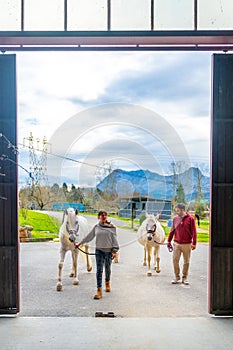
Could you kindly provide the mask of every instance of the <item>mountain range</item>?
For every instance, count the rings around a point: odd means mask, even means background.
[[[127,197],[135,195],[147,196],[159,199],[164,199],[171,200],[174,194],[174,187],[175,189],[180,182],[183,186],[186,198],[187,201],[194,200],[197,196],[198,183],[200,184],[203,197],[203,199],[209,201],[210,195],[210,177],[203,175],[198,167],[190,167],[189,169],[179,174],[173,175],[163,175],[147,170],[126,171],[121,169],[117,169],[113,171],[100,182],[96,187],[103,192],[118,194],[118,197]]]

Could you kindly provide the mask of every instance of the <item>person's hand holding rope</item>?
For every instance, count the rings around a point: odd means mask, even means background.
[[[167,242],[166,245],[167,243],[167,247],[169,252],[173,252],[173,247],[171,243],[172,242]]]
[[[112,257],[113,259],[117,258],[117,252],[112,252]]]

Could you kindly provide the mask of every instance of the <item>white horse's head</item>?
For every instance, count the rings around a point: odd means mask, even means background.
[[[152,214],[146,214],[145,226],[147,238],[148,241],[151,241],[154,236],[156,235],[157,223],[159,218],[159,214],[156,216],[155,216]]]
[[[79,235],[79,224],[77,214],[78,216],[78,212],[77,208],[75,211],[73,208],[69,208],[64,211],[63,222],[63,223],[65,226],[69,236],[69,240],[74,243],[77,239]]]

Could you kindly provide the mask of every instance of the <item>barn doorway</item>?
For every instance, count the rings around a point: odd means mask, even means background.
[[[54,306],[53,310],[47,311],[49,310],[48,305],[44,305],[44,312],[42,307],[42,303],[40,301],[40,308],[33,309],[32,305],[38,305],[35,301],[37,297],[39,303],[39,300],[48,300],[46,293],[48,293],[48,288],[50,293],[55,293],[54,292],[54,286],[49,286],[44,283],[40,283],[41,287],[38,291],[38,296],[35,296],[35,293],[29,293],[30,289],[29,286],[33,284],[31,277],[31,273],[27,274],[29,272],[28,268],[30,259],[25,255],[25,261],[22,261],[21,269],[23,267],[22,274],[22,282],[24,279],[26,283],[24,290],[22,290],[23,294],[21,295],[23,296],[21,304],[25,311],[21,310],[23,315],[36,315],[42,312],[49,313],[50,311],[54,315],[59,315],[61,311],[60,309],[60,304],[62,301],[63,296],[59,296],[56,302],[58,310]],[[205,308],[204,314],[205,314],[207,306],[206,294],[207,284],[204,276],[207,276],[207,261],[204,269],[206,269],[204,273],[200,275],[200,279],[198,282],[198,287],[203,286],[203,280],[205,280],[206,286],[204,293],[205,295],[205,299],[204,304],[200,304],[199,315],[203,315],[203,311]],[[47,279],[46,273],[43,273],[43,270],[40,269],[40,263],[37,263],[43,259],[38,255],[34,264],[33,265],[38,267],[37,273],[38,277],[41,276],[43,282],[44,277],[46,281]],[[137,310],[131,305],[128,312],[130,316],[143,314],[143,310],[139,309]],[[28,249],[28,257],[32,254],[32,256],[36,256],[33,245],[25,247],[25,251],[23,252],[24,248],[22,248],[22,253],[26,253],[26,249]],[[86,285],[85,296],[87,296],[86,302],[88,302],[90,294],[92,293],[92,286],[90,289],[90,285]],[[45,255],[47,250],[48,255],[50,255],[49,250],[52,246],[48,244],[47,247],[41,247],[40,251]],[[87,315],[89,311],[86,307],[85,302],[81,305],[79,304],[84,313],[79,315]],[[165,289],[170,280],[169,274],[166,274],[166,279],[164,275],[163,282]],[[155,283],[152,288],[154,293],[159,295],[159,284]],[[118,272],[119,268],[116,273],[119,276],[115,277],[119,284],[122,283],[122,277],[120,271]],[[127,263],[131,269],[133,269],[134,261],[133,255]],[[156,314],[162,316],[164,313],[159,313],[158,310],[149,310],[148,308],[147,312],[152,312],[150,315]],[[124,312],[125,304],[118,313],[124,316]],[[205,248],[206,252],[202,251],[202,256],[201,260],[204,261],[204,256],[208,250]],[[164,262],[167,258],[167,252],[161,252],[164,257]],[[127,256],[127,250],[123,250],[122,257],[124,260],[124,254],[126,255],[125,260]],[[139,250],[136,255],[140,261],[141,248],[139,253]],[[73,309],[73,310],[76,314],[80,314],[80,310]],[[166,311],[168,316],[171,311],[169,307]],[[163,304],[164,302],[164,307],[167,308],[165,300],[160,302]],[[70,308],[66,311],[61,312],[67,313],[71,313]],[[91,281],[91,275],[88,275],[87,279]],[[37,282],[38,281],[34,280],[35,284],[34,287],[36,289]],[[180,291],[181,293],[186,292],[182,288]],[[55,253],[54,256],[57,263],[58,256],[55,257]],[[41,293],[45,293],[43,297],[41,299]],[[130,294],[129,296],[125,295],[126,299],[130,298]],[[183,312],[181,307],[178,312]],[[125,288],[130,292],[131,288]],[[54,265],[52,264],[50,265],[56,266],[55,260],[54,261]],[[142,299],[146,298],[145,294]],[[160,306],[156,302],[155,305]],[[140,275],[139,269],[137,271]],[[141,278],[146,277],[142,275]],[[80,294],[82,292],[80,287]],[[71,294],[71,288],[69,292]],[[205,303],[206,307],[203,307]],[[55,272],[56,269],[52,270]],[[198,266],[198,264],[193,264]],[[146,281],[147,284],[150,283]],[[146,299],[143,301],[146,302]],[[69,302],[66,304],[69,305]],[[25,305],[28,303],[28,306]],[[171,268],[170,271],[171,274]],[[136,276],[133,277],[136,278]],[[131,294],[132,296],[132,291]],[[135,297],[136,299],[136,294]]]
[[[167,52],[176,51],[192,51],[227,52],[233,49],[232,21],[230,1],[219,2],[207,1],[203,3],[196,0],[159,2],[150,0],[144,2],[132,0],[118,2],[112,1],[98,1],[91,10],[87,1],[74,1],[70,8],[71,1],[64,0],[54,1],[28,1],[2,2],[0,21],[0,40],[1,52],[53,51],[87,51],[158,52],[162,50]],[[232,55],[214,55],[213,64],[212,134],[211,175],[211,229],[209,303],[209,312],[213,314],[232,314],[232,268],[233,264],[231,224],[232,200],[232,158],[231,130],[232,124]],[[3,133],[1,131],[2,161],[8,164],[7,171],[1,174],[1,208],[0,215],[1,229],[0,233],[1,274],[4,278],[0,296],[1,300],[0,307],[2,313],[17,313],[19,309],[19,295],[17,211],[17,162],[16,97],[16,57],[8,54],[1,56],[1,64],[0,115]],[[137,8],[137,16],[132,16]],[[12,265],[14,270],[9,271]],[[221,275],[221,283],[218,282]]]

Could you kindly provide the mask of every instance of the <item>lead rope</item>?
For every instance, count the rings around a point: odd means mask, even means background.
[[[75,245],[75,249],[77,249],[83,253],[87,255],[96,255],[96,253],[92,253],[86,252],[79,247],[76,247]]]
[[[164,246],[166,245],[168,249],[169,252],[173,252],[173,246],[170,242],[169,244],[167,243],[162,243],[158,242],[155,240],[154,239],[154,243],[161,245],[165,245]]]

